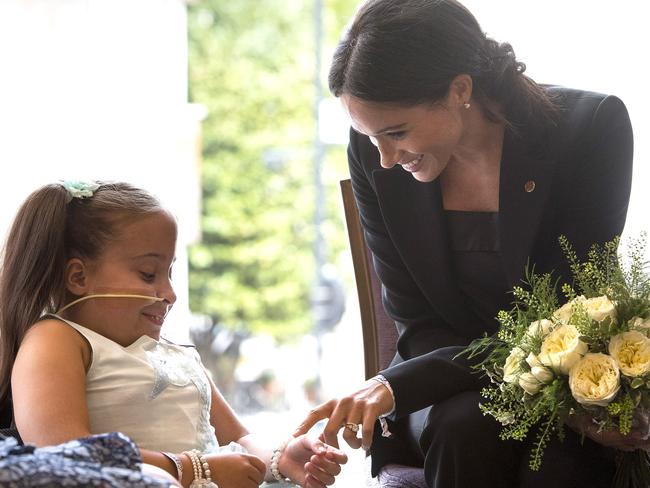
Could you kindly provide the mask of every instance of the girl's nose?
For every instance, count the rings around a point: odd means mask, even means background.
[[[173,304],[174,304],[177,298],[171,282],[169,282],[167,288],[166,286],[159,295],[161,297],[164,299],[164,302],[168,303],[170,308]]]

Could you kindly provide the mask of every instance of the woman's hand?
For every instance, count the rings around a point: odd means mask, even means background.
[[[645,411],[637,410],[633,418],[632,429],[630,433],[626,435],[622,434],[616,429],[599,431],[599,426],[592,419],[589,415],[577,414],[571,415],[566,419],[566,424],[575,431],[586,436],[595,442],[605,446],[624,451],[633,451],[639,449],[650,451],[650,419],[649,412]]]
[[[376,381],[372,380],[365,383],[358,391],[339,400],[333,399],[313,409],[293,435],[300,435],[305,433],[320,420],[328,418],[322,437],[327,444],[339,448],[337,436],[340,429],[344,428],[343,438],[354,450],[362,446],[366,451],[371,447],[375,422],[380,415],[388,413],[393,409],[393,398],[387,387]],[[361,438],[356,436],[360,426]]]
[[[347,463],[347,455],[338,449],[325,445],[322,441],[302,435],[291,440],[287,445],[278,462],[278,468],[283,475],[288,477],[301,486],[307,488],[323,488],[334,483],[336,477],[341,471],[341,465]]]
[[[205,456],[210,466],[212,480],[221,488],[257,488],[263,482],[266,471],[265,463],[258,457],[250,454],[238,453],[219,453]]]

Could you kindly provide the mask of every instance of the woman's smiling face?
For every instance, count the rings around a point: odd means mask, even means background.
[[[402,107],[386,103],[367,102],[344,93],[340,98],[352,121],[352,126],[357,132],[367,135],[379,151],[381,167],[391,168],[397,164],[413,175],[416,180],[426,182],[436,179],[446,167],[454,151],[458,146],[463,133],[462,104],[450,102],[446,99],[438,103],[408,107]]]

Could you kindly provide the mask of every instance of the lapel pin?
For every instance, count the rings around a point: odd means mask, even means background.
[[[533,180],[529,180],[525,183],[524,188],[527,193],[530,193],[534,191],[536,186],[535,182]]]

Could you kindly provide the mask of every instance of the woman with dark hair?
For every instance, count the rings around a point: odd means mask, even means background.
[[[330,72],[330,89],[341,101],[352,120],[348,153],[352,184],[365,234],[382,287],[383,305],[399,329],[398,352],[391,366],[350,395],[326,403],[314,410],[296,432],[304,432],[318,419],[330,417],[323,435],[334,446],[339,429],[350,446],[371,449],[374,475],[389,462],[424,466],[428,486],[439,488],[500,487],[608,487],[614,471],[613,448],[618,443],[588,430],[586,439],[568,428],[565,441],[549,444],[540,472],[529,471],[527,444],[499,440],[499,423],[479,411],[481,378],[455,355],[474,338],[497,331],[496,311],[511,308],[509,290],[522,282],[527,262],[539,272],[554,271],[556,278],[570,279],[557,238],[564,234],[582,257],[593,243],[604,243],[621,234],[625,221],[631,185],[633,144],[631,125],[625,106],[618,98],[592,92],[538,84],[524,74],[526,66],[517,60],[511,46],[486,37],[473,15],[455,0],[369,0],[362,5],[337,47]]]

